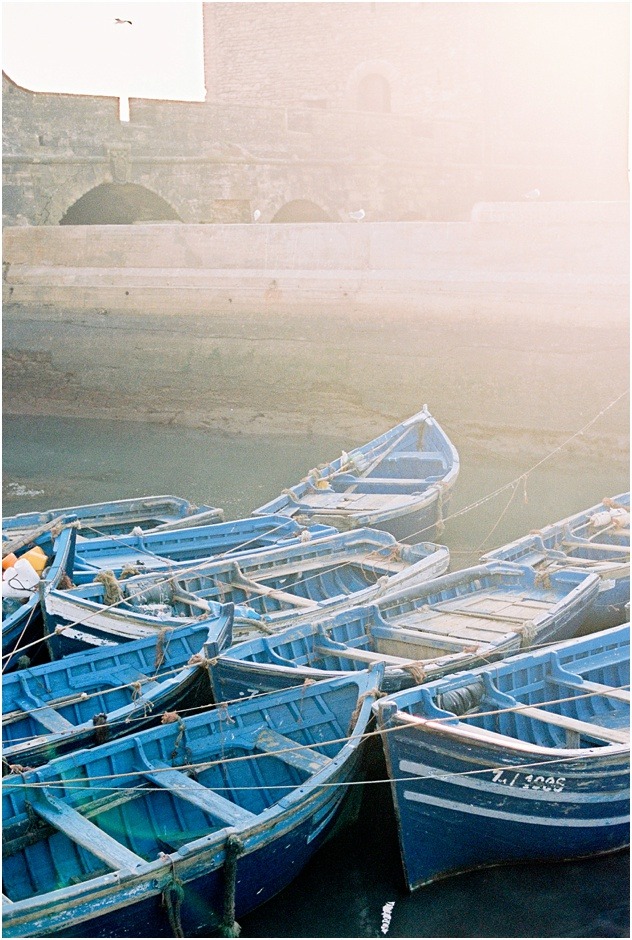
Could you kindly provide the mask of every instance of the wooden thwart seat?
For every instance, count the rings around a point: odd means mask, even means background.
[[[560,714],[552,712],[533,706],[518,706],[515,710],[517,714],[521,714],[539,721],[555,725],[579,736],[585,736],[612,743],[629,744],[630,738],[629,731],[608,728]]]
[[[609,697],[630,704],[630,689],[621,689],[579,678],[576,679],[557,676],[554,677],[556,683],[589,693],[595,693]]]
[[[340,649],[329,648],[322,646],[314,646],[314,652],[323,656],[337,656],[343,658],[347,658],[369,663],[376,662],[383,662],[393,665],[400,665],[404,666],[409,664],[411,660],[406,658],[394,656],[357,648],[351,647]]]
[[[56,829],[68,836],[71,840],[102,860],[115,871],[121,868],[130,869],[146,863],[144,859],[110,836],[75,810],[43,788],[34,793],[29,802],[35,812]]]
[[[248,825],[256,818],[254,814],[221,795],[215,791],[204,786],[182,772],[161,764],[153,764],[150,768],[143,771],[143,776],[151,782],[170,791],[176,796],[192,804],[216,817],[226,824],[232,826]]]
[[[277,757],[286,763],[312,775],[330,763],[330,759],[310,747],[298,745],[295,741],[271,729],[261,729],[255,740],[255,748]]]
[[[48,731],[54,733],[61,733],[73,730],[75,726],[50,706],[40,705],[36,704],[36,700],[20,699],[16,703],[24,712],[28,714]]]

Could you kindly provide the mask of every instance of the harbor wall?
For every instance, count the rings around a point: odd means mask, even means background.
[[[548,298],[557,300],[559,316],[575,316],[571,301],[612,301],[603,314],[616,318],[628,294],[628,215],[624,203],[477,204],[469,222],[430,222],[343,224],[324,223],[204,225],[157,224],[124,226],[43,226],[6,229],[4,238],[5,302],[25,304],[49,303],[80,309],[95,307],[164,312],[216,312],[224,307],[263,305],[264,309],[331,302],[362,307],[393,305],[399,309],[426,310],[429,299],[480,297],[486,303],[544,295],[544,317]]]
[[[359,443],[425,404],[453,431],[519,448],[535,434],[548,436],[543,448],[576,431],[629,386],[628,205],[617,203],[478,204],[467,223],[278,224],[15,227],[4,232],[4,407],[6,414],[42,414],[147,421],[263,433],[337,430]],[[576,445],[601,447],[625,459],[629,430],[626,400],[621,400]]]

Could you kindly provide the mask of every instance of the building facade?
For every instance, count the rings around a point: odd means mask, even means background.
[[[316,221],[352,222],[359,214],[369,221],[466,220],[478,201],[627,199],[629,5],[612,3],[212,3],[204,5],[206,101],[202,103],[131,100],[130,121],[120,121],[116,98],[34,93],[3,77],[3,216],[5,225],[38,225],[178,221],[186,223]]]

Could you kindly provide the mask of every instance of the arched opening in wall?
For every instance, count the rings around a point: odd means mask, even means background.
[[[70,207],[60,221],[60,225],[121,224],[132,224],[136,222],[169,221],[181,221],[174,209],[161,197],[141,186],[134,184],[105,183],[98,186],[86,193]]]
[[[383,75],[376,73],[371,73],[363,77],[358,84],[357,95],[357,104],[358,110],[376,112],[391,113],[391,91],[389,83]]]
[[[270,222],[276,223],[295,222],[325,222],[332,221],[331,217],[320,207],[316,204],[307,200],[295,200],[283,205]]]

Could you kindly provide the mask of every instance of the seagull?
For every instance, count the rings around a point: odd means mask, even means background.
[[[355,221],[362,221],[365,217],[365,212],[362,208],[360,210],[349,212],[349,218]]]
[[[536,188],[524,194],[524,198],[528,200],[533,200],[539,198],[541,194],[540,190]]]
[[[132,21],[119,18],[115,18],[114,23],[117,25],[121,25],[125,24],[132,25]]]
[[[260,218],[261,214],[260,210],[256,209],[255,209],[253,213],[253,218],[256,223]]]

